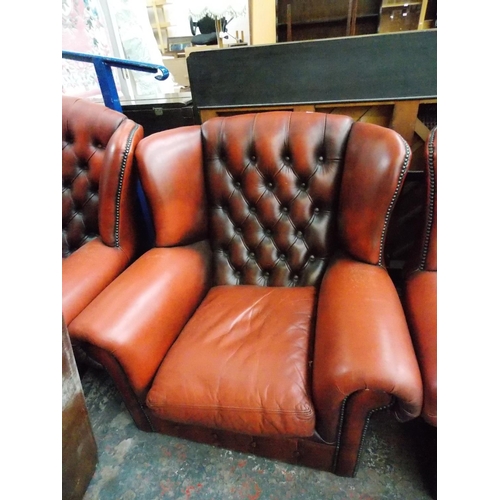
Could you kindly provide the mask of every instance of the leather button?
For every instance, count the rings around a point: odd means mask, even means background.
[[[265,232],[265,234],[269,236],[269,235],[273,234],[272,233],[271,229],[266,229]]]
[[[316,207],[315,209],[314,207],[314,213],[317,214],[318,214],[320,210],[318,210],[320,209]]]
[[[313,255],[311,255],[309,259],[311,262],[314,262],[316,259],[317,258]]]
[[[255,213],[256,212],[256,208],[252,206],[252,207],[249,208],[249,210],[251,213]]]
[[[267,185],[268,188],[271,189],[275,186],[274,185],[272,182],[268,182]]]
[[[233,274],[235,274],[235,276],[239,278],[241,276],[241,272],[239,271],[237,271]]]
[[[286,162],[290,162],[290,156],[286,155],[288,156],[285,156],[284,158]]]
[[[282,210],[283,213],[287,213],[289,212],[289,208],[287,207],[283,207]]]
[[[266,271],[266,272],[263,273],[263,276],[267,278],[270,276],[270,273]]]
[[[256,160],[256,156],[254,155],[253,154],[250,158],[252,162],[255,162]]]
[[[248,254],[251,259],[254,259],[255,257],[255,253],[253,252],[251,252]]]
[[[302,184],[301,182],[301,186],[300,184],[301,189],[306,189],[307,185],[307,184],[303,182]]]
[[[324,161],[324,157],[323,156],[319,156],[318,159],[321,163],[322,162]]]
[[[242,232],[242,229],[240,227],[236,227],[238,228],[235,228],[235,232],[239,234],[243,233]]]
[[[298,231],[296,235],[298,239],[299,237],[299,239],[303,238],[303,234],[302,231]]]
[[[286,258],[285,254],[280,254],[279,256],[279,260],[284,261]]]
[[[237,180],[234,184],[234,185],[236,188],[240,188],[241,187],[241,183],[238,181]]]
[[[298,281],[299,277],[298,275],[294,275],[293,277],[293,281]]]

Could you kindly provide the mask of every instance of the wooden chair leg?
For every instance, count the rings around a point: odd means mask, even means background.
[[[86,344],[86,349],[91,357],[100,363],[108,373],[115,384],[122,397],[124,403],[132,417],[137,427],[141,430],[150,433],[153,429],[148,416],[145,412],[144,408],[139,399],[129,384],[128,379],[118,361],[110,354],[104,350],[90,344]]]
[[[363,390],[353,394],[347,400],[344,409],[344,414],[334,465],[334,474],[346,477],[355,477],[360,457],[369,420],[372,414],[377,411],[385,409],[391,406],[392,402],[392,396],[382,391]]]

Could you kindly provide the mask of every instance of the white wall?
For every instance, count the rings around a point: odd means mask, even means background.
[[[275,0],[249,0],[250,6],[250,16],[251,38],[250,43],[253,45],[276,43],[276,7]]]

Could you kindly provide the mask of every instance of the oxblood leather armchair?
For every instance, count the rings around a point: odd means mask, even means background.
[[[143,137],[143,128],[122,114],[97,103],[74,97],[62,96],[62,312],[67,325],[119,274],[127,267],[136,256],[137,251],[136,188],[136,175],[132,170],[136,145]]]
[[[411,149],[396,132],[373,124],[355,123],[350,117],[304,112],[269,112],[211,119],[201,125],[168,130],[145,138],[137,149],[139,175],[150,205],[156,231],[156,246],[137,259],[72,322],[69,333],[112,375],[137,425],[144,430],[160,432],[326,470],[345,476],[355,475],[360,450],[370,414],[389,407],[401,422],[420,415],[422,399],[421,378],[400,300],[383,263],[384,243],[390,216],[405,177]]]
[[[426,142],[426,166],[425,171],[427,188],[425,221],[422,237],[418,247],[414,264],[406,276],[403,300],[404,306],[408,321],[423,379],[424,399],[422,414],[422,418],[431,425],[437,427],[437,126],[431,132]]]

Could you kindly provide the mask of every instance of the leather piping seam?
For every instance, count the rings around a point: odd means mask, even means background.
[[[390,408],[394,403],[394,399],[392,402],[386,405],[380,407],[372,409],[367,415],[360,442],[356,459],[353,473],[353,477],[356,476],[359,464],[360,458],[363,448],[370,419],[372,415],[376,412]]]
[[[335,470],[338,459],[339,451],[340,453],[340,442],[345,414],[345,409],[347,401],[347,400],[349,396],[346,396],[342,402],[342,403],[340,411],[340,416],[338,425],[337,436],[336,447],[335,454],[333,462],[333,469]],[[331,444],[333,443],[329,443],[327,444]]]
[[[383,250],[388,227],[390,218],[396,202],[397,198],[402,187],[404,177],[405,177],[409,162],[410,154],[410,149],[408,144],[401,136],[401,140],[404,142],[405,148],[405,156],[397,184],[385,215],[384,224],[381,235],[379,251],[379,257],[377,265],[382,266],[383,256]]]
[[[119,236],[120,210],[121,198],[123,187],[124,177],[128,159],[131,149],[132,140],[139,126],[138,124],[135,124],[128,136],[124,152],[123,153],[120,168],[119,179],[117,193],[115,203],[116,214],[115,221],[115,228],[114,230],[115,240],[114,247],[120,247]]]
[[[430,238],[434,219],[435,187],[435,179],[434,156],[434,144],[436,129],[435,127],[431,133],[428,145],[428,171],[430,188],[429,197],[429,211],[426,223],[425,233],[421,259],[418,269],[422,271],[424,269],[430,245]]]

